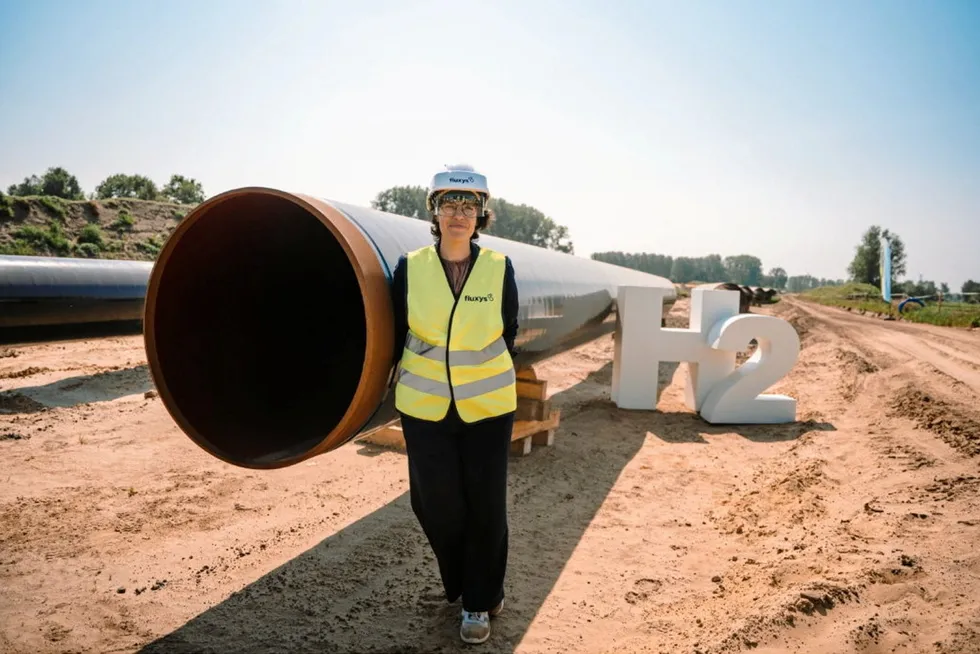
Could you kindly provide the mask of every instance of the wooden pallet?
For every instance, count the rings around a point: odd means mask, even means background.
[[[552,410],[550,402],[547,398],[547,381],[537,379],[532,368],[518,370],[517,390],[518,404],[511,439],[511,454],[525,456],[531,453],[533,446],[552,446],[554,442],[554,435],[560,423],[560,410]],[[395,420],[357,439],[359,441],[404,451],[405,443],[400,421]]]
[[[534,445],[541,446],[552,446],[554,442],[554,435],[560,423],[560,410],[552,410],[546,420],[540,421],[531,420],[521,421],[515,421],[511,439],[511,453],[521,456],[530,454]]]
[[[523,456],[530,454],[534,445],[543,446],[552,446],[554,442],[554,435],[560,423],[560,410],[551,408],[551,403],[547,396],[547,381],[538,379],[532,367],[517,370],[517,390],[518,400],[514,426],[511,439],[511,453]]]
[[[383,447],[396,449],[405,451],[405,443],[401,425],[398,419],[379,428],[375,429],[370,432],[357,437],[355,440],[360,443],[369,443]]]

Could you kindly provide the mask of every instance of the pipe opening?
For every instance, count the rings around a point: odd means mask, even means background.
[[[314,449],[342,419],[356,393],[365,361],[367,342],[365,307],[353,265],[338,240],[316,215],[286,197],[262,193],[233,196],[193,213],[193,222],[169,244],[158,263],[158,284],[147,298],[153,305],[153,331],[147,345],[157,384],[181,426],[197,443],[220,458],[249,467],[270,467]]]

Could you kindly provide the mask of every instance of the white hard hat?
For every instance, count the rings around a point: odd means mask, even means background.
[[[482,200],[484,207],[490,198],[490,194],[486,176],[475,171],[472,166],[465,164],[447,165],[446,170],[436,173],[431,179],[426,199],[426,206],[430,212],[435,212],[434,197],[448,191],[466,191],[477,194]]]

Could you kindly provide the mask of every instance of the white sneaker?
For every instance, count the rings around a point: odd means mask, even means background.
[[[464,643],[477,644],[485,642],[490,636],[490,629],[489,612],[469,612],[464,609],[462,612],[462,621],[460,629],[460,636]]]

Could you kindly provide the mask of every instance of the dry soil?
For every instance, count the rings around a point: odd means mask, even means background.
[[[7,652],[555,652],[935,652],[980,652],[980,333],[876,320],[785,298],[769,311],[791,321],[804,346],[795,369],[771,390],[798,398],[798,423],[737,427],[708,425],[683,405],[682,370],[664,365],[664,390],[657,413],[619,410],[609,399],[613,341],[605,337],[536,366],[564,414],[554,445],[512,460],[510,487],[510,556],[506,610],[493,621],[493,636],[483,647],[462,646],[457,637],[458,608],[443,601],[433,559],[408,504],[405,454],[358,442],[292,467],[268,472],[238,469],[208,456],[179,431],[153,392],[139,336],[15,346],[0,351],[0,651]],[[684,323],[684,301],[670,317],[674,326]]]

